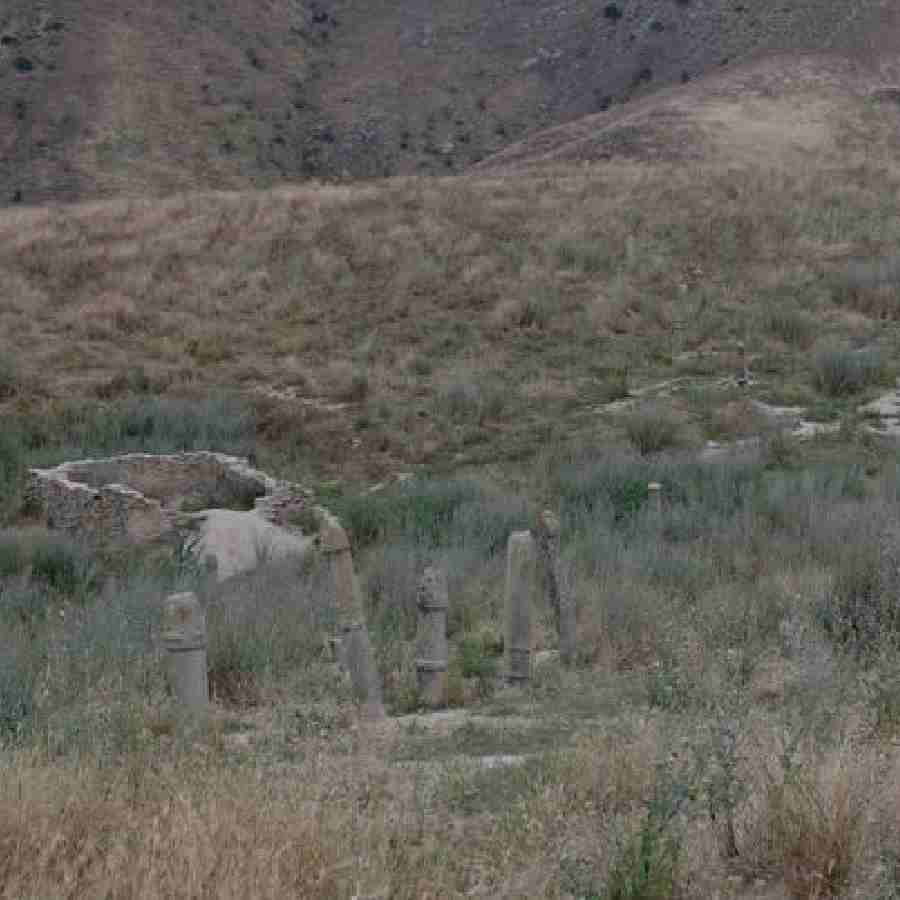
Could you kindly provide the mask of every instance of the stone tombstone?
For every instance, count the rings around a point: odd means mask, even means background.
[[[365,623],[364,609],[354,570],[350,543],[344,528],[334,519],[327,519],[322,525],[317,539],[319,549],[325,558],[329,576],[331,597],[334,609],[337,637],[333,647],[340,665],[349,673],[353,692],[367,718],[376,719],[384,717],[380,680]]]
[[[209,702],[209,693],[207,663],[207,636],[205,615],[197,597],[193,592],[171,594],[164,600],[162,622],[162,644],[166,654],[167,675],[176,698],[186,708],[196,711],[207,709]]]
[[[534,539],[530,531],[512,532],[508,541],[505,611],[506,620],[505,629],[506,677],[511,684],[526,684],[531,677],[531,606],[536,577],[536,549]]]
[[[448,590],[446,576],[443,570],[429,566],[424,572],[419,585],[417,595],[418,620],[417,627],[416,654],[417,683],[419,694],[424,704],[431,708],[447,706],[448,641],[447,636]]]

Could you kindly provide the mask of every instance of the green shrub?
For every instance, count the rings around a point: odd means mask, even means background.
[[[11,358],[0,356],[0,400],[8,399],[15,396],[19,392],[20,386],[20,375],[17,367]]]
[[[816,387],[830,397],[839,397],[858,392],[871,385],[884,381],[886,368],[878,351],[856,351],[837,349],[830,349],[819,352],[814,363],[814,382]]]
[[[862,655],[867,655],[876,650],[883,640],[897,636],[900,631],[900,614],[896,602],[896,594],[900,584],[900,575],[895,566],[878,551],[878,547],[860,541],[846,544],[838,557],[830,591],[819,600],[817,611],[826,634],[834,641]]]
[[[48,535],[33,546],[31,553],[31,575],[33,579],[43,584],[52,591],[73,599],[84,600],[90,591],[97,586],[98,575],[93,558],[87,549],[63,537],[55,535]]]
[[[23,627],[28,635],[33,635],[37,626],[47,620],[50,598],[47,592],[34,585],[12,587],[0,590],[0,617],[8,627]]]
[[[25,468],[25,455],[21,432],[15,427],[6,426],[0,430],[0,523],[12,516],[18,505],[21,493]]]
[[[506,396],[504,390],[498,385],[469,381],[455,382],[445,387],[437,396],[435,401],[437,415],[458,424],[482,424],[486,421],[499,419],[506,404]]]
[[[765,313],[763,324],[766,331],[788,344],[803,347],[809,346],[815,335],[815,324],[811,317],[806,313],[800,310],[774,306]]]
[[[603,241],[580,238],[568,238],[557,241],[553,246],[553,251],[559,267],[569,269],[575,269],[585,274],[608,273],[612,271],[615,261],[611,256],[608,248]]]
[[[320,581],[323,572],[305,567],[296,560],[287,559],[266,564],[250,574],[232,579],[218,587],[215,602],[207,605],[209,678],[212,693],[227,702],[254,703],[265,680],[282,678],[288,671],[306,668],[320,656],[326,630],[334,630],[333,610],[328,607],[329,594],[326,585]]]
[[[666,829],[653,814],[648,814],[637,831],[627,842],[621,854],[611,869],[602,898],[606,900],[666,900],[675,896],[679,846]]]
[[[339,517],[349,534],[355,552],[387,537],[404,535],[418,543],[435,546],[441,543],[448,531],[456,510],[465,502],[478,499],[482,492],[474,482],[459,480],[438,481],[412,480],[381,494],[339,498],[330,502],[330,508]]]
[[[0,655],[0,741],[20,738],[30,727],[34,711],[34,670],[13,647],[2,647],[3,651]]]
[[[0,578],[21,575],[29,565],[30,554],[21,537],[10,530],[9,532],[0,532]]]
[[[76,403],[51,408],[48,414],[23,420],[23,442],[32,456],[45,462],[77,457],[139,451],[160,453],[207,449],[246,454],[252,447],[255,435],[255,418],[251,407],[239,397],[222,392],[200,400],[162,396],[131,397],[110,404]]]

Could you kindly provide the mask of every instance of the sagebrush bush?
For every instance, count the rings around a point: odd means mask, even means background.
[[[69,458],[139,451],[158,453],[207,449],[245,454],[254,446],[256,422],[252,407],[243,399],[227,393],[217,393],[199,400],[166,396],[129,397],[109,404],[87,403],[67,403],[52,407],[44,415],[25,418],[21,421],[22,436],[18,448],[26,448],[30,457],[42,462],[59,461]]]
[[[839,397],[859,392],[871,385],[879,383],[885,379],[886,368],[880,354],[876,351],[857,351],[837,349],[825,349],[817,355],[814,362],[814,381],[817,388],[830,397]]]
[[[90,591],[97,587],[98,575],[96,564],[90,549],[60,535],[48,534],[35,542],[31,550],[30,562],[32,579],[44,585],[50,590],[71,599],[84,600]]]
[[[19,392],[21,381],[21,377],[17,366],[11,358],[0,355],[0,400],[4,400],[13,397]]]
[[[675,447],[680,441],[680,424],[671,412],[660,407],[652,407],[634,411],[625,417],[624,426],[626,434],[632,445],[641,455],[645,456]]]
[[[499,385],[473,380],[453,382],[439,392],[435,399],[435,410],[438,416],[458,424],[482,424],[486,421],[496,420],[502,415],[507,399],[505,393]]]
[[[773,306],[766,311],[763,320],[763,325],[766,331],[788,344],[800,347],[808,347],[813,341],[815,334],[815,324],[810,315],[802,310]]]
[[[225,702],[255,702],[266,683],[284,676],[290,670],[304,668],[321,660],[326,631],[333,633],[335,627],[333,601],[321,570],[308,566],[299,560],[288,559],[266,564],[251,573],[233,578],[217,588],[215,602],[207,605],[209,675],[212,694]]]
[[[23,437],[19,429],[13,423],[0,430],[0,524],[11,517],[18,507],[22,489],[25,466],[25,449],[23,443]]]

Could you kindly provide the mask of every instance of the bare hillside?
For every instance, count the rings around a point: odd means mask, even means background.
[[[568,122],[668,84],[685,82],[760,50],[853,49],[868,57],[876,41],[891,45],[890,4],[880,0],[839,3],[829,0],[756,0],[752,4],[723,0],[570,0],[559,3],[411,0],[387,3],[376,0],[166,0],[148,5],[104,0],[9,0],[0,12],[0,203],[66,201],[113,195],[162,195],[189,189],[264,187],[309,176],[455,173],[541,129]]]

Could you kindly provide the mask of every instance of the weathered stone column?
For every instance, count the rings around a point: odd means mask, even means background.
[[[506,676],[511,684],[524,684],[530,679],[531,659],[531,602],[534,589],[536,556],[535,541],[529,531],[513,532],[509,537],[508,548],[505,606],[506,610],[505,650],[506,658]]]
[[[540,563],[540,573],[543,595],[551,609],[559,640],[560,660],[568,666],[574,661],[577,635],[577,618],[574,594],[563,584],[560,553],[560,520],[551,510],[544,510],[537,518],[537,546]]]
[[[553,612],[554,623],[558,632],[560,627],[560,523],[558,517],[550,510],[544,510],[538,515],[536,532],[537,550],[540,561],[540,578],[544,598]]]
[[[577,644],[577,603],[574,588],[570,578],[563,584],[561,578],[560,592],[559,645],[561,662],[568,667],[576,662]]]
[[[341,644],[341,655],[343,664],[348,670],[353,691],[365,719],[383,719],[385,715],[382,699],[381,681],[376,665],[368,633],[364,623],[351,623],[343,628]]]
[[[366,627],[362,598],[356,579],[349,540],[345,531],[333,518],[323,523],[318,536],[318,546],[328,565],[338,642],[335,647],[339,662],[349,673],[354,694],[368,718],[383,718],[384,714],[380,681]]]
[[[648,490],[648,496],[650,507],[658,517],[662,515],[662,485],[657,482],[652,482],[647,484]]]
[[[167,675],[176,697],[182,705],[192,710],[201,711],[208,707],[209,697],[207,662],[207,637],[205,616],[197,597],[193,592],[171,594],[164,600],[162,626],[162,643],[166,653]]]
[[[417,682],[419,694],[425,706],[433,708],[447,706],[447,679],[448,657],[447,627],[448,591],[445,573],[439,569],[429,566],[424,572],[417,593],[418,620],[417,627],[416,656]]]

